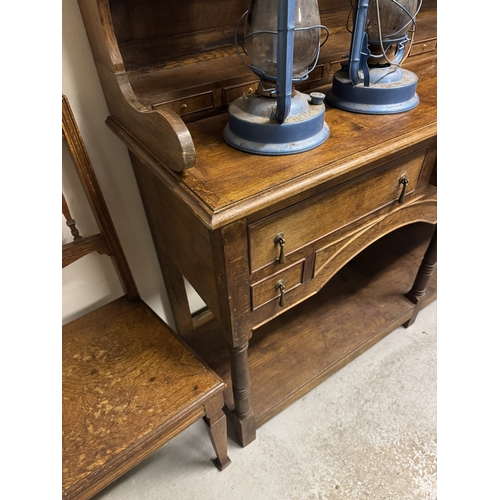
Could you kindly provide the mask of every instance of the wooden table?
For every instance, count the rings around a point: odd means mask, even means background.
[[[237,151],[224,142],[222,131],[228,119],[223,107],[235,90],[244,88],[248,68],[237,67],[237,59],[222,42],[210,53],[211,43],[199,44],[201,37],[166,33],[171,28],[159,21],[171,19],[163,4],[152,0],[146,4],[155,15],[143,16],[136,8],[125,16],[126,4],[120,1],[110,12],[108,2],[79,1],[110,112],[107,123],[129,149],[173,309],[178,331],[229,385],[224,396],[240,443],[244,446],[256,438],[255,429],[398,326],[413,321],[415,310],[436,297],[435,279],[428,284],[426,295],[422,295],[435,262],[434,244],[429,252],[409,301],[405,295],[411,288],[436,224],[436,68],[435,5],[431,1],[418,28],[423,37],[404,66],[418,74],[420,103],[415,109],[398,115],[359,115],[327,107],[326,119],[331,135],[323,145],[305,153],[278,157],[264,157]],[[332,50],[322,55],[316,90],[326,92],[347,42],[342,23],[346,16],[349,1],[335,0],[322,18],[330,23]],[[188,280],[207,305],[210,313],[191,317],[182,276]],[[167,53],[166,35],[190,52],[182,61]],[[226,29],[218,28],[218,40],[228,41]],[[218,25],[218,18],[207,19],[207,27]],[[405,177],[408,181],[403,201],[400,197]],[[214,32],[207,28],[206,36],[211,40]],[[280,257],[282,235],[284,259]]]
[[[367,272],[360,273],[354,264],[346,271],[343,266],[381,237],[401,227],[418,222],[436,224],[436,188],[433,184],[436,160],[436,78],[421,80],[418,91],[421,102],[417,108],[402,115],[364,116],[328,108],[326,118],[332,134],[324,145],[303,154],[281,157],[265,157],[247,154],[229,147],[221,137],[226,116],[212,117],[189,125],[197,153],[196,166],[174,176],[155,166],[139,146],[111,117],[107,122],[128,144],[172,304],[178,330],[232,387],[233,395],[226,393],[227,406],[232,409],[242,446],[254,440],[256,428],[386,334],[410,319],[414,306],[404,295],[410,289],[432,233],[410,229],[374,250],[369,261],[359,260]],[[216,319],[201,332],[194,329],[181,276],[194,286]],[[280,246],[275,239],[279,233],[284,235],[285,263],[279,263]],[[399,203],[403,175],[409,180],[404,203]],[[330,308],[326,307],[328,292],[324,288],[340,298]],[[250,366],[248,350],[253,340],[257,347]],[[434,299],[436,291],[433,285],[426,300]],[[331,347],[318,352],[317,345],[326,343]],[[223,338],[230,350],[227,358]],[[350,293],[343,292],[342,279]],[[367,279],[378,268],[380,273]]]

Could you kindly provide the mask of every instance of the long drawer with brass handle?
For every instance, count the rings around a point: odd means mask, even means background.
[[[385,206],[392,204],[404,204],[407,198],[416,188],[428,149],[422,149],[385,164],[365,174],[311,198],[249,225],[250,268],[252,273],[274,263],[284,267],[287,263],[287,256],[321,238],[348,225]]]

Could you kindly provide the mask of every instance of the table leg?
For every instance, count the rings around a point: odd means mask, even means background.
[[[231,462],[227,454],[227,434],[226,417],[222,409],[224,403],[222,393],[219,393],[216,398],[213,399],[205,404],[205,409],[206,413],[204,420],[207,426],[209,434],[211,440],[217,456],[213,461],[216,466],[221,470],[227,467]]]
[[[248,341],[244,345],[235,347],[229,346],[230,355],[232,384],[235,408],[233,414],[233,421],[237,437],[240,443],[243,447],[256,439],[256,424],[251,402],[250,372],[248,362]]]
[[[405,295],[409,300],[415,304],[411,318],[404,324],[405,328],[411,326],[414,322],[422,306],[421,300],[428,284],[429,280],[433,273],[437,262],[437,225],[424,256],[416,277],[412,289]]]
[[[176,331],[181,337],[186,336],[192,332],[194,327],[188,300],[183,276],[180,272],[171,262],[167,256],[160,252],[158,255],[160,262],[167,293],[176,325]]]

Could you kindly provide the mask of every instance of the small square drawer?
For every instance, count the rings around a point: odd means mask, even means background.
[[[214,107],[213,94],[211,91],[205,93],[178,99],[162,104],[162,107],[165,107],[175,112],[180,116],[184,116],[193,113],[210,109]]]
[[[314,197],[283,210],[249,226],[250,263],[252,272],[278,261],[282,246],[285,256],[285,263],[287,255],[349,224],[358,220],[380,208],[392,204],[396,204],[403,188],[403,179],[407,183],[405,189],[406,194],[410,194],[417,185],[427,150],[425,149],[410,154],[393,161]],[[280,243],[278,235],[283,235]]]
[[[415,43],[412,45],[411,50],[409,56],[414,56],[416,55],[434,51],[437,47],[437,40],[435,39],[433,40],[429,40],[421,42]]]
[[[273,300],[279,300],[281,295],[281,290],[277,283],[281,283],[283,287],[283,291],[286,299],[286,293],[300,285],[303,281],[304,263],[304,259],[287,268],[251,286],[252,310],[256,309]]]
[[[223,99],[225,104],[229,104],[244,94],[247,95],[253,94],[257,91],[259,83],[258,80],[242,84],[223,88]]]

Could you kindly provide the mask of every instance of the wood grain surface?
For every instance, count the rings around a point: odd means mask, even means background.
[[[106,123],[129,148],[164,276],[174,278],[167,290],[182,332],[228,383],[226,395],[238,441],[244,446],[255,439],[255,428],[385,335],[412,317],[416,306],[404,296],[411,288],[429,238],[420,239],[416,226],[431,229],[436,225],[437,91],[437,1],[425,1],[418,16],[414,43],[403,66],[418,75],[419,106],[407,112],[389,115],[362,115],[326,106],[325,120],[331,136],[321,146],[299,154],[269,157],[239,151],[224,142],[228,100],[256,81],[252,73],[235,54],[233,30],[247,4],[242,0],[206,2],[202,0],[187,0],[182,5],[150,0],[139,3],[132,0],[79,0],[110,114]],[[321,19],[330,29],[330,38],[321,51],[317,68],[301,89],[329,92],[333,76],[348,53],[351,35],[346,29],[350,0],[319,0]],[[186,277],[217,319],[194,330],[185,295],[177,290],[182,276]],[[286,231],[286,265],[276,262],[275,233]],[[281,274],[293,282],[280,307],[274,281]],[[404,204],[399,203],[401,175],[407,175],[409,182]],[[419,306],[435,297],[435,283],[432,279]]]
[[[63,411],[63,489],[67,490],[90,475],[103,474],[116,465],[116,461],[125,461],[133,453],[154,443],[160,434],[178,421],[180,422],[191,414],[191,422],[204,415],[203,403],[223,388],[222,382],[209,370],[168,330],[163,322],[142,302],[132,302],[123,297],[64,326],[63,331],[62,393]]]

